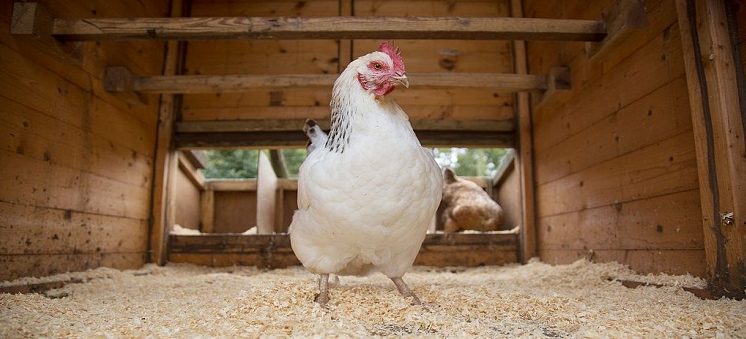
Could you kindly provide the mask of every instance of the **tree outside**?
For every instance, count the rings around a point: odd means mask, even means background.
[[[206,151],[207,157],[207,162],[203,172],[204,176],[209,179],[232,179],[253,178],[257,178],[258,154],[257,150],[234,149],[232,150],[210,150]]]
[[[236,150],[210,150],[206,151],[207,157],[206,167],[203,171],[204,176],[209,179],[236,179],[257,178],[258,155],[259,150],[234,149]],[[284,157],[286,166],[290,177],[297,177],[299,169],[306,156],[306,149],[283,149],[281,153]]]
[[[432,150],[437,163],[443,168],[448,167],[454,170],[457,175],[464,176],[486,176],[491,177],[495,175],[499,166],[507,153],[507,149],[501,148],[436,148]]]

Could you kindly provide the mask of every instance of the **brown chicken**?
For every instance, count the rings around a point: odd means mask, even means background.
[[[486,231],[498,230],[502,224],[504,217],[502,208],[478,185],[468,180],[458,178],[452,170],[444,169],[444,182],[443,197],[438,210],[438,225],[443,225],[444,232],[449,233],[465,230]]]

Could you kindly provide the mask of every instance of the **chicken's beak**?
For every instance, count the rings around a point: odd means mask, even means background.
[[[409,83],[408,79],[406,75],[402,74],[403,75],[399,75],[392,77],[394,84],[402,85],[406,88],[409,88]]]

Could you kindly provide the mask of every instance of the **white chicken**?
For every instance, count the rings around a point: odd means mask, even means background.
[[[329,301],[328,284],[329,274],[348,275],[365,275],[378,271],[390,278],[403,296],[412,298],[413,304],[419,304],[420,300],[401,278],[411,268],[442,195],[442,177],[438,166],[430,152],[422,147],[413,131],[407,115],[395,101],[387,96],[398,85],[408,86],[405,67],[398,49],[386,41],[376,51],[363,56],[350,63],[334,84],[331,105],[331,130],[324,145],[309,154],[299,171],[298,188],[298,209],[295,213],[289,230],[292,248],[298,258],[309,271],[320,275],[319,292],[315,300],[323,305]]]
[[[309,154],[318,148],[322,147],[326,142],[328,138],[327,134],[322,130],[315,120],[311,119],[306,119],[303,130],[309,139],[307,147],[307,153]]]

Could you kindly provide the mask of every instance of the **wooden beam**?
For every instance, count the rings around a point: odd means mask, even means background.
[[[257,120],[222,120],[200,121],[181,121],[176,124],[176,133],[207,133],[230,132],[265,132],[288,131],[301,131],[305,121],[300,119],[275,119],[271,120],[267,119],[263,120],[255,119]],[[504,132],[513,130],[514,126],[513,120],[414,120],[410,122],[415,130],[442,131],[497,131]],[[329,131],[329,120],[319,120],[317,122],[324,131]]]
[[[520,261],[524,263],[538,254],[537,246],[535,189],[533,143],[533,125],[529,97],[529,93],[516,93],[515,97],[516,103],[516,115],[518,122],[517,163],[520,176],[521,208],[520,243]],[[514,70],[516,74],[524,74],[528,73],[526,46],[525,41],[513,41],[514,63]],[[511,16],[516,17],[523,17],[522,0],[511,0]],[[552,70],[552,78],[561,80],[551,82],[560,85],[564,81],[569,82],[569,75],[565,79],[561,75],[569,72],[563,72],[558,67]]]
[[[689,95],[699,176],[699,187],[703,221],[704,241],[711,287],[715,294],[739,298],[746,298],[746,174],[746,151],[744,117],[746,108],[739,105],[746,89],[739,88],[735,66],[734,49],[729,35],[730,31],[724,1],[708,1],[676,0]]]
[[[213,233],[214,231],[215,191],[210,188],[206,188],[200,195],[200,231],[203,233]]]
[[[153,191],[152,195],[150,247],[151,251],[151,260],[160,265],[165,265],[168,259],[168,235],[175,221],[175,201],[174,196],[175,176],[178,169],[178,157],[173,141],[175,115],[176,111],[174,94],[162,94],[160,98],[160,103],[158,115],[157,136],[155,149]],[[177,41],[168,41],[166,45],[163,71],[163,75],[174,75],[178,73],[178,62],[180,51]],[[183,11],[182,0],[172,0],[170,11],[172,16],[181,15]]]
[[[507,174],[511,172],[510,169],[514,168],[516,156],[516,151],[513,149],[509,149],[505,155],[496,171],[496,172],[492,179],[492,183],[495,187],[501,184]]]
[[[189,150],[186,150],[177,152],[178,162],[178,167],[187,177],[197,189],[201,191],[205,189],[205,179],[201,172],[196,168],[185,154]]]
[[[182,153],[195,169],[204,169],[206,165],[207,161],[207,156],[206,152],[197,150],[181,150]]]
[[[607,35],[601,42],[586,42],[586,52],[592,58],[597,58],[607,54],[610,50],[609,46],[621,44],[625,40],[631,37],[635,31],[641,30],[648,25],[644,1],[642,0],[617,0],[612,6],[604,10],[603,16],[607,26]]]
[[[243,265],[252,265],[267,268],[275,268],[300,264],[291,249],[289,236],[285,234],[262,235],[224,234],[213,234],[211,235],[171,235],[169,246],[171,251],[170,255],[175,261],[218,266]],[[516,263],[517,234],[428,234],[425,239],[415,262],[417,265],[438,266],[476,266]]]
[[[258,234],[272,234],[275,230],[275,216],[277,184],[277,176],[267,155],[264,151],[259,151],[258,167],[257,172],[257,203],[256,212],[257,210],[256,225]]]
[[[257,235],[248,235],[233,233],[225,233],[221,234],[201,235],[170,235],[170,249],[172,253],[231,253],[256,252],[268,249],[290,249],[290,240],[288,234]],[[462,246],[487,246],[497,249],[516,250],[517,236],[513,234],[497,234],[493,233],[475,234],[456,233],[448,234],[427,234],[422,246],[424,248],[438,248]]]
[[[216,191],[256,191],[257,187],[257,183],[256,179],[237,179],[233,180],[227,179],[221,180],[210,180],[206,182],[206,189]]]
[[[52,36],[65,40],[107,40],[160,39],[184,40],[201,39],[411,39],[526,40],[600,41],[606,37],[606,29],[604,21],[592,20],[542,19],[532,18],[476,17],[371,17],[340,16],[336,17],[214,17],[162,18],[54,18]]]
[[[339,75],[335,74],[236,75],[191,75],[169,76],[134,76],[122,67],[109,67],[105,74],[106,89],[113,92],[133,91],[143,93],[181,93],[185,94],[202,93],[217,93],[240,92],[250,89],[265,89],[303,87],[331,87]],[[518,74],[482,73],[414,73],[408,75],[411,86],[419,89],[440,88],[485,88],[509,91],[527,91],[548,89],[551,85],[547,84],[547,76],[541,75]]]
[[[188,133],[177,133],[175,137],[176,148],[233,148],[237,147],[250,148],[274,148],[291,147],[296,148],[305,147],[308,139],[302,131],[250,132]],[[455,131],[415,131],[423,146],[430,147],[514,147],[514,134],[510,132],[482,131],[469,131],[465,132]]]

